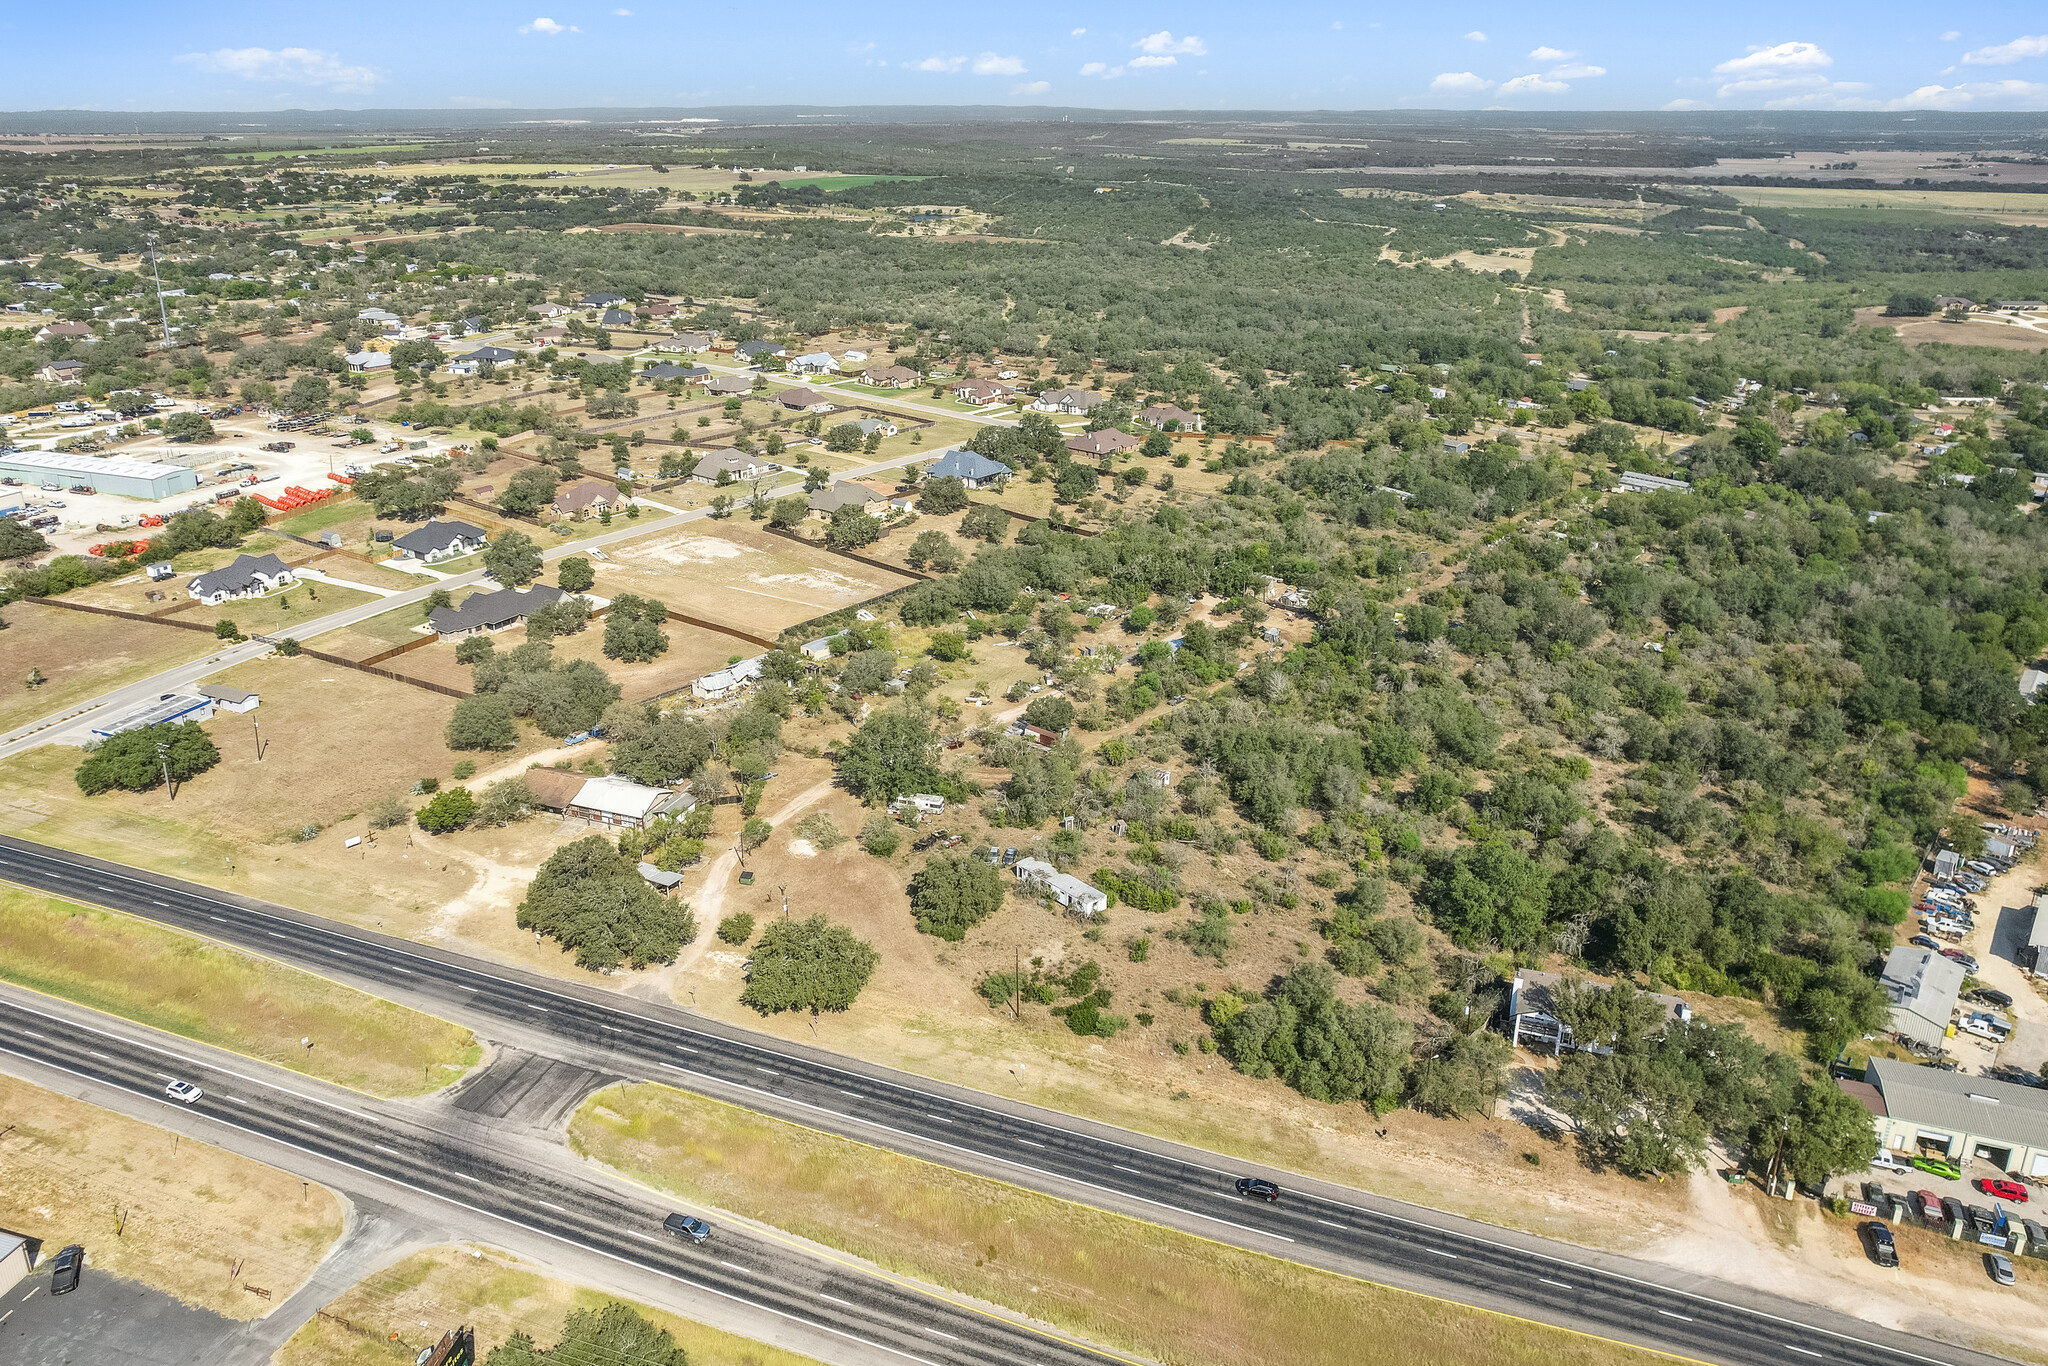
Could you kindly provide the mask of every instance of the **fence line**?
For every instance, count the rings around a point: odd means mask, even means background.
[[[451,698],[463,699],[473,695],[457,689],[369,664],[301,646],[300,653],[306,657],[414,686]]]
[[[22,599],[33,604],[120,618],[196,631],[211,635],[215,632],[213,626],[194,622],[171,620],[168,614],[158,615],[104,607],[54,598],[30,596]]]

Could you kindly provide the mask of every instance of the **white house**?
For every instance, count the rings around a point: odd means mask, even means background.
[[[358,373],[386,369],[391,366],[391,358],[387,353],[372,351],[349,353],[345,359],[350,371]]]
[[[724,669],[698,678],[692,685],[692,695],[698,699],[713,700],[731,696],[743,690],[759,678],[765,658],[763,654],[733,664]]]
[[[821,661],[831,658],[831,642],[834,636],[825,636],[802,644],[799,648],[799,652],[803,657],[815,661]]]
[[[1019,880],[1038,889],[1058,904],[1086,918],[1106,910],[1108,905],[1107,894],[1043,861],[1032,858],[1021,858],[1012,869]]]
[[[297,583],[295,572],[275,555],[266,553],[260,556],[240,555],[226,567],[196,576],[188,582],[188,592],[192,598],[208,605],[216,605],[234,599],[259,597],[279,588],[287,588]]]
[[[456,558],[481,549],[487,539],[483,529],[459,520],[447,521],[432,519],[426,525],[395,539],[392,544],[400,557],[430,563]]]
[[[695,803],[669,789],[652,787],[618,776],[595,777],[585,782],[565,811],[565,815],[608,825],[640,829],[660,815],[688,811]]]
[[[789,361],[786,367],[790,372],[804,374],[824,374],[835,373],[838,367],[832,356],[824,352],[817,352],[799,356]]]
[[[1034,411],[1084,415],[1107,400],[1106,396],[1098,392],[1064,388],[1042,392],[1030,406]]]

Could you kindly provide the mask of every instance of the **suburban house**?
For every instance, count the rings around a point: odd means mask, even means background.
[[[1571,1027],[1557,1017],[1557,990],[1567,979],[1556,974],[1518,969],[1511,987],[1507,1008],[1509,1041],[1516,1047],[1549,1048],[1555,1056],[1566,1050],[1596,1052],[1609,1051],[1605,1040],[1577,1040]],[[1678,997],[1655,993],[1641,993],[1659,1004],[1667,1021],[1690,1022],[1692,1009]],[[1596,980],[1578,978],[1581,989],[1608,991],[1612,987]]]
[[[2048,1176],[2048,1090],[1874,1057],[1869,1060],[1863,1082],[1844,1079],[1836,1083],[1870,1111],[1881,1148],[1909,1159],[1920,1156],[1939,1158],[1961,1165],[1978,1159],[2000,1172],[2032,1178]]]
[[[548,768],[533,768],[520,775],[532,796],[532,804],[535,808],[562,813],[573,803],[587,780],[585,775],[568,770]]]
[[[1113,428],[1107,428],[1066,439],[1065,446],[1077,455],[1098,456],[1114,455],[1123,451],[1137,448],[1142,444],[1139,438]]]
[[[431,518],[427,524],[395,539],[391,544],[400,558],[432,563],[460,557],[482,549],[487,539],[483,529],[459,520],[444,521]]]
[[[232,599],[262,596],[276,589],[289,587],[297,582],[295,572],[274,554],[267,553],[259,556],[238,555],[234,561],[223,568],[196,576],[188,582],[190,597],[213,606]]]
[[[705,700],[715,700],[731,696],[743,690],[759,678],[765,658],[765,654],[744,660],[696,679],[692,685],[692,696]]]
[[[669,302],[661,300],[654,300],[645,304],[643,311],[652,318],[665,318],[674,314],[677,310],[675,305]]]
[[[84,366],[81,361],[65,359],[48,362],[36,372],[38,378],[47,383],[63,384],[81,382]]]
[[[887,516],[889,509],[887,500],[872,488],[854,481],[843,481],[810,493],[807,500],[811,514],[828,518],[842,507],[857,506],[878,518]]]
[[[359,311],[357,316],[358,320],[371,322],[386,326],[402,322],[399,316],[386,310],[377,308],[367,308]]]
[[[359,373],[390,368],[391,359],[388,353],[374,351],[364,351],[348,354],[344,359],[351,372]]]
[[[906,388],[914,386],[919,378],[915,371],[900,365],[881,366],[871,366],[861,372],[861,382],[873,387]]]
[[[825,351],[797,356],[788,363],[787,369],[793,373],[806,374],[826,374],[837,373],[837,362]]]
[[[632,313],[621,309],[606,309],[599,318],[599,326],[607,328],[629,328],[635,325],[636,319]]]
[[[1013,473],[1010,467],[976,452],[957,448],[943,454],[926,473],[927,478],[957,477],[971,490],[980,490],[994,487]]]
[[[744,396],[752,391],[752,382],[745,377],[720,375],[712,378],[705,385],[707,393],[714,396]]]
[[[702,333],[687,332],[675,334],[656,344],[656,349],[665,353],[697,354],[710,350],[714,339]]]
[[[253,710],[260,705],[260,694],[213,683],[201,683],[195,690],[209,700],[217,710],[224,710],[242,714]]]
[[[1172,404],[1157,404],[1141,410],[1135,415],[1137,420],[1162,431],[1202,431],[1202,417]]]
[[[825,413],[833,411],[836,405],[828,398],[808,388],[799,387],[779,391],[774,397],[774,403],[787,410],[804,412]]]
[[[579,306],[585,308],[607,308],[615,304],[626,302],[623,296],[607,292],[593,292],[583,297],[579,302]]]
[[[1966,973],[1962,966],[1935,951],[1902,944],[1890,950],[1880,977],[1880,984],[1892,1002],[1891,1024],[1895,1033],[1930,1045],[1947,1036]]]
[[[1108,905],[1107,894],[1071,875],[1061,872],[1052,864],[1033,858],[1020,858],[1013,867],[1014,876],[1027,885],[1035,888],[1063,907],[1085,918],[1106,910]]]
[[[692,472],[691,477],[702,482],[718,484],[722,474],[727,476],[726,482],[748,482],[754,479],[781,472],[783,467],[762,456],[749,455],[733,450],[716,450],[703,455]]]
[[[549,508],[558,516],[579,520],[600,515],[622,500],[615,486],[592,480],[587,480],[558,490]]]
[[[48,324],[44,326],[35,333],[35,340],[40,343],[56,340],[76,339],[96,340],[91,324],[84,322],[67,321]]]
[[[738,343],[734,351],[739,359],[751,362],[767,357],[786,358],[788,354],[787,349],[769,341],[756,340]]]
[[[644,368],[640,373],[642,378],[649,381],[662,382],[673,380],[701,380],[709,377],[712,372],[705,366],[682,366],[666,362]]]
[[[1107,400],[1106,396],[1097,392],[1066,388],[1044,391],[1030,406],[1034,411],[1084,415]]]
[[[550,319],[566,315],[575,310],[564,306],[550,303],[537,306],[530,311],[540,318]]]
[[[958,401],[979,405],[1008,401],[1018,392],[1009,386],[987,379],[971,378],[958,381],[949,390]]]
[[[537,608],[557,601],[566,596],[561,589],[543,584],[533,584],[526,588],[474,592],[458,606],[438,609],[429,615],[428,623],[441,640],[455,639],[483,632],[495,632],[524,621]]]
[[[490,362],[496,364],[507,364],[521,359],[519,353],[507,348],[487,345],[455,358],[459,361],[468,361],[477,363]]]
[[[860,420],[853,424],[858,428],[864,438],[879,432],[885,437],[897,435],[899,429],[894,423],[885,419],[869,418]]]
[[[612,826],[641,829],[657,817],[674,811],[677,815],[695,805],[691,800],[669,789],[650,787],[616,775],[592,778],[586,781],[564,812],[566,816]]]

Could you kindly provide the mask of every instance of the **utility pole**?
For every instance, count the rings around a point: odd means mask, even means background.
[[[168,767],[168,757],[169,745],[167,741],[159,741],[156,745],[156,752],[159,759],[167,790],[169,800],[175,801],[175,788]]]
[[[262,762],[264,746],[260,736],[260,723],[252,715],[252,730],[255,740],[256,755],[258,762]]]
[[[163,347],[169,349],[171,340],[168,328],[167,311],[163,296],[158,261],[157,240],[153,235],[149,240],[152,269],[163,334]]]

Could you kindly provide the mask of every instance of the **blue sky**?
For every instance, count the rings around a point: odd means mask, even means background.
[[[440,3],[388,10],[216,0],[204,6],[101,0],[83,32],[77,8],[23,4],[0,19],[0,45],[12,58],[0,108],[27,109],[523,108],[745,104],[1038,104],[1120,108],[1893,109],[2048,110],[2048,8],[2040,4],[1779,3],[1384,6],[1338,3],[1254,3],[818,6],[627,3]]]

